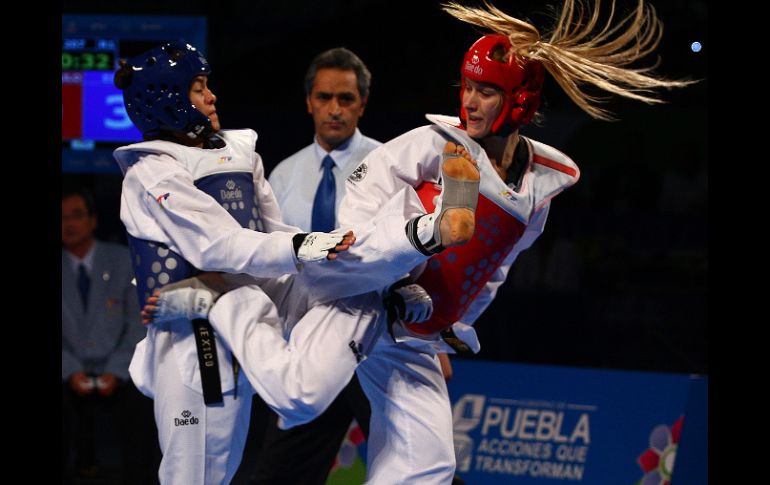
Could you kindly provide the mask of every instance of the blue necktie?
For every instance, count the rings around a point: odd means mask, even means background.
[[[81,263],[78,269],[77,281],[78,289],[80,294],[84,309],[87,309],[89,289],[90,289],[90,279],[87,273],[85,266]]]
[[[334,229],[335,223],[336,183],[332,171],[334,164],[334,160],[327,154],[322,161],[323,170],[323,174],[315,195],[312,213],[312,231],[317,231],[328,232]]]

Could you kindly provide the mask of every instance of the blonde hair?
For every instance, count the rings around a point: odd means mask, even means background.
[[[698,81],[686,80],[668,80],[652,72],[660,61],[649,67],[631,68],[626,66],[653,52],[659,43],[663,32],[662,24],[656,15],[654,7],[639,0],[636,10],[614,25],[612,21],[615,13],[615,0],[611,0],[609,18],[598,33],[593,34],[599,20],[600,0],[596,0],[589,16],[581,0],[565,0],[558,20],[547,40],[542,40],[539,31],[531,24],[508,15],[484,0],[485,8],[466,7],[454,2],[442,5],[443,10],[460,20],[509,37],[512,47],[508,55],[515,55],[520,58],[540,62],[573,101],[590,116],[604,120],[615,120],[611,113],[598,105],[607,101],[608,97],[593,95],[586,91],[587,86],[594,86],[604,91],[650,104],[664,103],[652,89],[683,87]]]

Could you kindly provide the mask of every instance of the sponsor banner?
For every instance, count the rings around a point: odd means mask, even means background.
[[[670,483],[683,428],[691,434],[706,434],[707,428],[688,429],[684,409],[705,408],[705,392],[688,401],[688,392],[693,379],[704,379],[685,375],[527,365],[453,359],[454,376],[448,387],[453,408],[454,435],[458,474],[469,483],[476,485],[508,483],[540,485],[555,483],[664,485]],[[689,473],[678,470],[676,483]],[[696,459],[689,466],[699,466]]]

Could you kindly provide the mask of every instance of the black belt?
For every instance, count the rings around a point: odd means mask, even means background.
[[[220,377],[214,333],[210,323],[207,319],[193,319],[192,323],[194,331],[198,357],[204,401],[206,405],[223,402]]]

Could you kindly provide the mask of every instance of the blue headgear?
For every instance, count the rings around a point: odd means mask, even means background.
[[[116,84],[123,89],[124,103],[129,117],[146,138],[153,138],[161,131],[182,132],[192,139],[205,138],[213,129],[209,118],[195,108],[189,98],[189,88],[194,77],[200,75],[209,75],[211,70],[207,61],[199,51],[191,45],[180,42],[171,42],[129,59],[123,69],[131,69],[126,82],[118,82],[120,71],[116,74]]]

